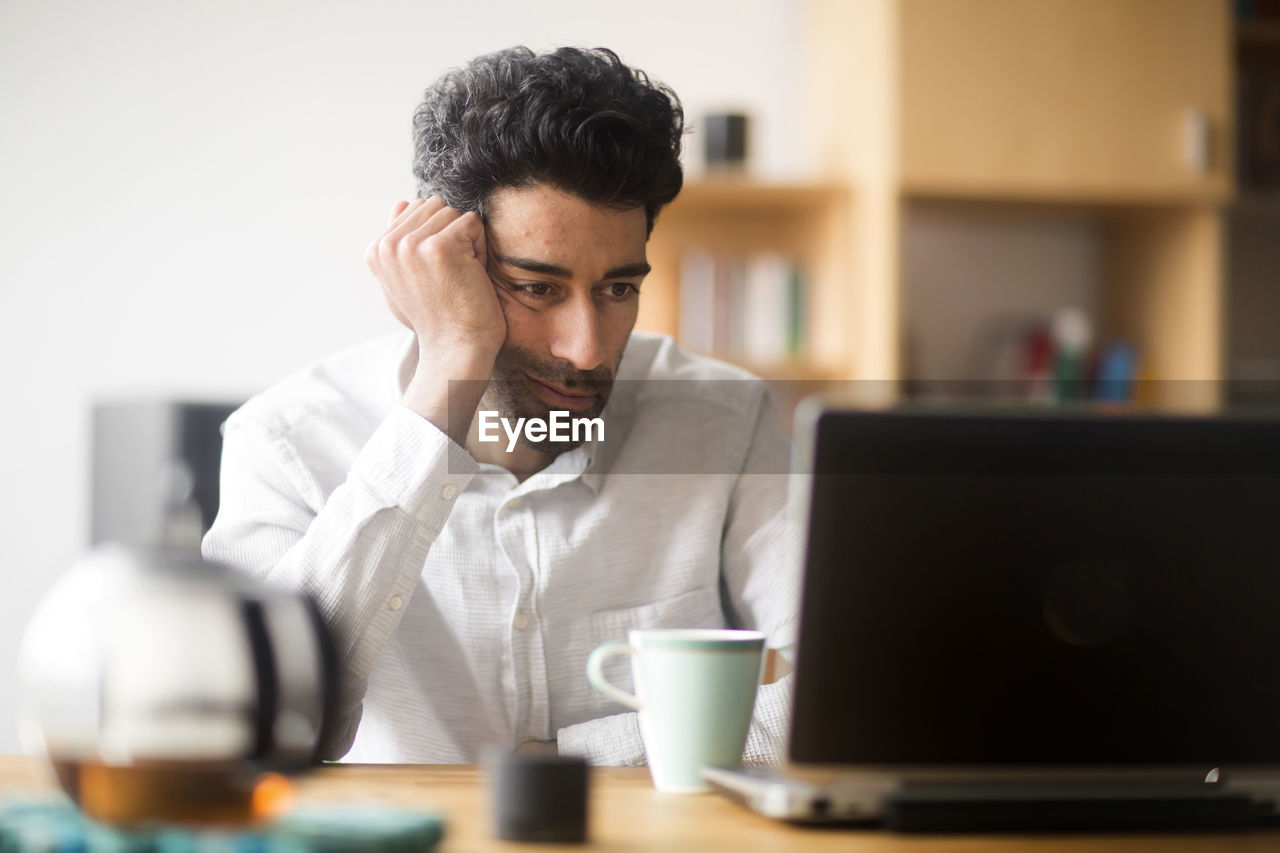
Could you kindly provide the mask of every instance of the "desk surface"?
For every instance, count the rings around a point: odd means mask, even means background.
[[[897,836],[869,830],[818,830],[793,827],[766,820],[714,795],[668,795],[654,791],[645,768],[597,768],[592,771],[590,839],[588,847],[515,844],[496,840],[490,827],[487,782],[482,769],[469,766],[408,765],[355,765],[325,767],[299,781],[300,797],[306,801],[388,802],[438,811],[447,819],[446,837],[440,851],[581,851],[585,849],[623,851],[790,851],[858,850],[864,853],[930,853],[944,850],[959,853],[1014,853],[1019,850],[1040,853],[1102,853],[1157,850],[1184,853],[1218,851],[1275,851],[1280,848],[1280,832],[1254,832],[1234,834],[1043,837],[1013,836]],[[20,756],[0,756],[0,793],[49,791],[52,781],[42,764]]]

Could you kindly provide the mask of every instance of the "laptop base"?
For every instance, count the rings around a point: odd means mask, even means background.
[[[1273,808],[1243,795],[1232,795],[1089,797],[1020,796],[1008,799],[976,797],[977,790],[956,798],[941,791],[913,790],[886,796],[881,805],[882,824],[891,831],[909,833],[1091,831],[1214,830],[1251,828],[1276,821]]]
[[[716,791],[767,817],[800,824],[877,826],[899,833],[951,833],[1193,831],[1249,829],[1280,824],[1275,798],[1263,792],[1221,788],[1208,791],[1205,783],[1133,782],[1096,784],[1029,782],[911,783],[888,790],[869,787],[864,784],[815,783],[773,767],[703,767],[703,775]]]

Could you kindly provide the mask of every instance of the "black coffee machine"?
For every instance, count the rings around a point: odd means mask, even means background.
[[[91,544],[114,542],[140,547],[175,547],[196,548],[216,516],[219,500],[219,472],[222,444],[221,425],[237,407],[238,403],[145,400],[96,404],[93,413]]]

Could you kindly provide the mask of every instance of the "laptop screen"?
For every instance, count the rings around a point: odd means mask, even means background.
[[[790,759],[805,764],[880,765],[1280,765],[1280,423],[1181,418],[827,411],[814,426],[801,640],[797,666]]]

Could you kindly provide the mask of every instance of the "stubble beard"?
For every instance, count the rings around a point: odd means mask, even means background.
[[[490,381],[481,399],[480,409],[496,412],[514,427],[519,418],[537,418],[549,423],[551,410],[567,410],[571,419],[598,417],[605,407],[612,390],[616,368],[604,365],[589,371],[581,371],[565,360],[541,357],[529,349],[503,346],[496,357]],[[589,405],[578,409],[563,409],[551,406],[535,394],[528,384],[528,377],[573,393],[590,393],[594,397]],[[547,454],[558,455],[577,448],[584,443],[583,438],[554,441],[549,438],[540,442],[530,442],[521,428],[517,442],[521,445]]]

